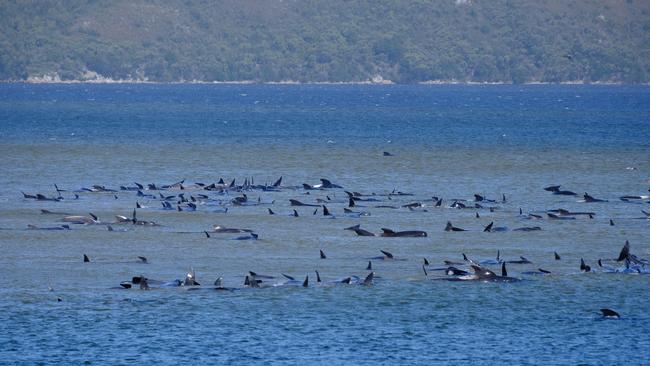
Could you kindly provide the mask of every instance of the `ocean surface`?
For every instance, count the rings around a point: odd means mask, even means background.
[[[373,365],[382,364],[650,364],[650,274],[607,273],[596,261],[617,257],[626,239],[637,257],[650,258],[649,199],[619,200],[622,195],[650,196],[650,87],[565,85],[491,86],[434,85],[410,86],[342,85],[172,85],[0,84],[0,364],[329,364]],[[478,262],[497,257],[507,260],[530,259],[530,264],[508,263],[508,274],[519,282],[444,281],[443,260],[458,261],[457,267],[470,270],[461,253]],[[161,281],[183,280],[193,268],[200,286],[122,289],[120,283],[138,275]],[[384,228],[427,231],[427,238],[363,237],[343,228],[358,224],[374,234]],[[160,197],[180,194],[197,198],[197,211],[178,211],[178,196],[170,200],[173,210],[163,210]],[[61,227],[64,214],[83,215],[96,214],[99,225],[70,224],[70,230],[27,229]],[[119,187],[153,183],[159,187],[184,180],[183,189],[143,190],[144,198]],[[210,233],[214,226],[253,229],[259,240],[233,240],[243,233]],[[560,208],[594,214],[569,220],[549,220],[547,210]],[[113,224],[116,214],[130,218],[138,201],[137,220],[155,221],[159,226]],[[364,194],[353,210],[371,215],[351,218],[343,213],[348,201],[347,191]],[[222,179],[243,189],[209,192],[194,183],[213,184]],[[262,280],[263,288],[244,288],[247,271],[276,277]],[[313,205],[323,200],[335,218],[322,216],[323,208],[290,206],[289,198]],[[318,185],[323,177],[344,188],[305,190],[302,184]],[[552,184],[576,192],[577,196],[554,195],[542,189]],[[56,183],[63,200],[47,201],[24,198],[22,192],[57,197]],[[278,191],[247,187],[243,183],[271,184],[283,176]],[[287,284],[283,272],[301,282],[309,275],[309,288]],[[368,260],[375,275],[372,286],[354,285],[368,275]],[[621,319],[602,319],[600,308],[615,309]],[[217,291],[212,284],[220,276],[232,291]],[[482,232],[488,223],[509,228],[506,232]],[[608,202],[580,203],[585,192]],[[444,232],[448,220],[466,232]],[[552,273],[544,276],[525,274],[540,267]],[[592,274],[580,271],[580,258],[593,268]],[[543,217],[531,220],[519,215],[519,209]],[[231,203],[244,193],[249,198],[244,206]],[[88,192],[94,184],[117,192]],[[449,208],[455,198],[467,206],[480,208]],[[395,260],[381,260],[381,249],[393,253]],[[513,231],[523,226],[540,226],[541,231]],[[474,193],[496,201],[474,203]],[[401,206],[415,202],[424,204],[412,210]],[[605,265],[620,268],[623,264],[608,260]],[[500,275],[500,264],[486,266]],[[431,262],[424,275],[423,258]],[[316,269],[324,282],[316,284]],[[444,201],[436,208],[434,196]],[[41,214],[42,208],[59,214]],[[352,284],[339,283],[350,276]]]

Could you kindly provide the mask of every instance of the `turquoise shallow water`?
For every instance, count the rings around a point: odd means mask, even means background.
[[[0,291],[0,358],[6,364],[130,364],[134,363],[323,364],[467,363],[494,364],[647,364],[650,359],[648,276],[579,272],[580,257],[597,270],[597,258],[615,258],[626,239],[638,257],[650,258],[650,227],[641,210],[650,211],[648,202],[621,202],[619,195],[650,195],[650,95],[648,87],[594,86],[279,86],[235,85],[39,85],[0,84],[0,244],[0,271],[5,285]],[[98,183],[114,189],[134,182],[166,184],[186,178],[186,183],[236,179],[239,184],[252,175],[258,185],[284,176],[283,186],[300,186],[325,177],[351,191],[382,194],[397,189],[415,195],[360,203],[372,216],[352,219],[342,215],[347,199],[343,190],[307,191],[286,188],[279,192],[247,191],[248,196],[274,205],[231,207],[226,215],[207,203],[194,212],[162,211],[159,199],[137,198],[135,192],[83,193],[74,201],[72,191]],[[281,287],[225,292],[171,288],[148,291],[114,289],[120,282],[141,274],[160,280],[182,279],[191,266],[204,287],[221,275],[228,286],[242,288],[245,273],[250,270],[278,277],[272,283],[281,282],[281,273],[310,278],[311,288]],[[461,252],[478,260],[493,258],[498,249],[506,260],[526,256],[533,264],[509,264],[510,275],[525,280],[517,283],[446,282],[424,276],[421,267],[424,256],[437,268],[445,260],[462,261]],[[109,233],[105,225],[74,225],[70,231],[24,230],[30,224],[46,227],[59,225],[60,215],[40,215],[40,208],[82,215],[92,212],[103,221],[114,221],[114,215],[130,215],[136,200],[149,207],[138,210],[138,219],[159,221],[161,227],[114,226],[117,230]],[[509,200],[495,211],[434,208],[431,197],[472,199],[474,192],[496,199],[505,194]],[[315,269],[327,281],[366,274],[367,259],[381,255],[379,249],[391,251],[401,261],[372,261],[377,278],[373,286],[315,286]],[[557,208],[596,212],[593,219],[527,221],[517,217],[520,206],[527,213]],[[428,231],[427,238],[358,237],[343,228],[359,223],[374,233],[383,228]],[[313,208],[297,207],[300,217],[290,217],[289,198],[311,203],[329,196],[335,220],[312,215]],[[261,236],[258,241],[234,241],[235,234],[201,234],[215,225],[251,228]],[[551,184],[609,200],[605,203],[581,203],[577,197],[555,196],[541,189]],[[55,195],[53,183],[68,190],[60,203],[22,199],[21,192]],[[372,207],[378,205],[400,205],[423,201],[427,212]],[[598,310],[607,306],[622,314],[621,320],[602,320]],[[511,230],[503,233],[482,233],[482,228],[492,221]],[[187,188],[187,194],[205,193],[227,201],[239,193],[224,195]],[[447,220],[470,231],[455,233],[443,232]],[[543,277],[521,274],[541,267],[553,273]],[[530,225],[541,226],[541,232],[516,232],[511,229]],[[150,264],[136,263],[139,255],[148,257]],[[319,260],[318,249],[323,249],[329,258]],[[90,255],[92,263],[82,263],[82,254]],[[553,260],[554,250],[562,255],[562,261]]]

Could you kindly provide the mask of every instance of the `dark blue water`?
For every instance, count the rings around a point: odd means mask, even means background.
[[[245,143],[291,143],[330,140],[348,144],[382,143],[388,140],[398,143],[440,147],[470,145],[480,147],[504,146],[539,148],[577,148],[610,147],[647,148],[650,135],[647,119],[650,107],[650,91],[646,86],[554,86],[542,85],[520,86],[419,86],[239,85],[45,85],[4,84],[0,91],[0,117],[3,121],[2,138],[8,140],[46,141],[51,138],[72,142],[90,139],[94,142],[109,144],[118,140],[141,143],[217,143],[221,141]]]
[[[641,211],[650,212],[649,198],[624,203],[622,195],[650,195],[650,89],[646,86],[586,86],[582,85],[478,86],[443,85],[401,86],[349,85],[48,85],[0,84],[0,278],[0,364],[454,364],[650,364],[650,308],[648,297],[650,274],[605,274],[596,260],[616,257],[626,239],[637,256],[650,259],[650,223]],[[131,192],[73,194],[73,190],[99,183],[113,189],[136,182],[164,184],[186,179],[186,195],[206,194],[225,203],[199,202],[197,212],[162,211],[159,198],[142,198]],[[497,251],[510,260],[526,256],[533,264],[509,264],[509,275],[522,280],[516,283],[448,282],[434,269],[447,260],[462,261],[461,252],[476,260],[493,259]],[[196,182],[252,178],[259,184],[284,176],[282,192],[244,191],[253,201],[274,202],[267,206],[234,206],[228,201],[242,192],[220,195],[192,186]],[[61,215],[41,215],[41,208],[78,215],[96,214],[105,224],[118,215],[130,216],[136,201],[145,206],[137,211],[139,219],[159,222],[158,228],[115,224],[113,233],[104,225],[72,225],[72,231],[26,230],[28,224],[44,227],[60,226]],[[115,289],[121,281],[140,275],[163,280],[182,279],[191,266],[205,289],[219,276],[234,292],[172,288],[147,291]],[[397,189],[414,195],[358,204],[370,217],[350,218],[342,215],[348,199],[342,189],[304,191],[301,183],[315,184],[324,176],[352,191],[382,194]],[[243,288],[244,274],[249,270],[276,276],[270,283],[282,283],[281,273],[310,278],[310,287]],[[368,274],[367,261],[381,250],[391,251],[400,261],[372,260],[376,279],[372,286],[316,285],[315,270],[327,281]],[[427,238],[359,237],[343,228],[357,224],[376,234],[382,228],[428,231]],[[208,240],[202,232],[217,225],[255,229],[260,241],[232,241],[233,235],[214,234]],[[448,208],[452,198],[472,199],[475,193],[505,201],[465,210]],[[553,184],[608,200],[602,203],[580,203],[580,196],[554,196],[541,188]],[[594,212],[593,219],[548,220],[545,211],[557,208]],[[289,198],[309,203],[325,200],[335,219],[312,214],[313,207],[291,207]],[[62,202],[25,200],[20,191],[55,196],[54,183],[65,190]],[[511,230],[501,233],[483,233],[483,227],[492,221]],[[613,308],[622,315],[618,320],[601,319],[600,308]],[[456,233],[443,232],[447,220],[469,231]],[[524,220],[518,208],[544,216],[543,220]],[[541,226],[539,233],[511,231],[518,226]],[[524,273],[542,268],[552,271],[551,276],[529,276]],[[581,257],[595,269],[595,273],[580,273]],[[400,206],[421,201],[425,207],[414,211]],[[421,270],[424,256],[431,262],[428,278]],[[443,208],[433,207],[433,195],[445,199]],[[148,257],[150,264],[136,263],[139,255]],[[319,249],[326,251],[328,259],[319,260]],[[82,263],[83,254],[88,254],[93,262]],[[395,205],[397,209],[379,208],[375,205]],[[295,208],[301,217],[289,216]]]

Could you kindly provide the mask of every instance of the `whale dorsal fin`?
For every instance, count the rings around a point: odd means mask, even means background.
[[[363,282],[363,285],[371,285],[374,278],[374,272],[370,272],[366,277]]]
[[[328,209],[325,205],[321,206],[323,207],[323,215],[325,216],[329,216],[331,215]]]
[[[299,217],[299,214],[298,213],[294,208],[293,213],[294,218],[295,217]]]
[[[492,222],[486,226],[483,231],[486,232],[490,232],[493,226],[493,222]]]
[[[271,215],[274,215],[275,214],[273,210],[269,208],[266,209],[268,209],[268,213]]]
[[[90,261],[89,257],[85,254],[83,256],[83,261],[86,262],[90,262]]]
[[[394,257],[392,253],[382,250],[379,251],[384,254],[387,258],[393,259]]]
[[[629,241],[626,240],[625,244],[621,250],[617,259],[617,261],[621,261],[628,258],[630,255],[630,248]]]
[[[295,281],[295,278],[286,274],[283,273],[282,275],[286,278],[293,281],[294,279]]]
[[[322,251],[324,250],[320,250],[320,257],[321,259],[325,259],[327,258],[324,252]]]
[[[395,234],[395,232],[393,230],[385,228],[381,228],[382,231],[386,234]]]
[[[98,219],[98,217],[92,213],[89,213],[89,214],[93,219],[93,220],[97,221]]]
[[[318,271],[315,271],[315,272],[317,276],[317,283],[320,283],[321,281],[321,279]]]
[[[423,264],[426,266],[430,265],[429,264],[429,260],[428,262],[427,258],[423,258]]]
[[[307,275],[302,285],[302,287],[306,287],[305,288],[309,286],[309,276]]]
[[[503,277],[507,277],[508,276],[506,267],[506,263],[505,260],[502,264],[502,272],[501,276]]]
[[[555,260],[561,260],[561,259],[560,255],[556,252],[554,252],[554,256]]]

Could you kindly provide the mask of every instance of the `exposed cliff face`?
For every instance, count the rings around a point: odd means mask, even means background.
[[[0,80],[76,80],[99,81],[120,80],[143,81],[242,81],[359,82],[377,80],[407,83],[440,80],[462,82],[648,82],[650,73],[650,2],[641,0],[567,1],[515,1],[496,0],[400,1],[388,0],[367,2],[333,1],[174,1],[126,1],[92,2],[78,0],[65,2],[1,3],[0,11]]]

